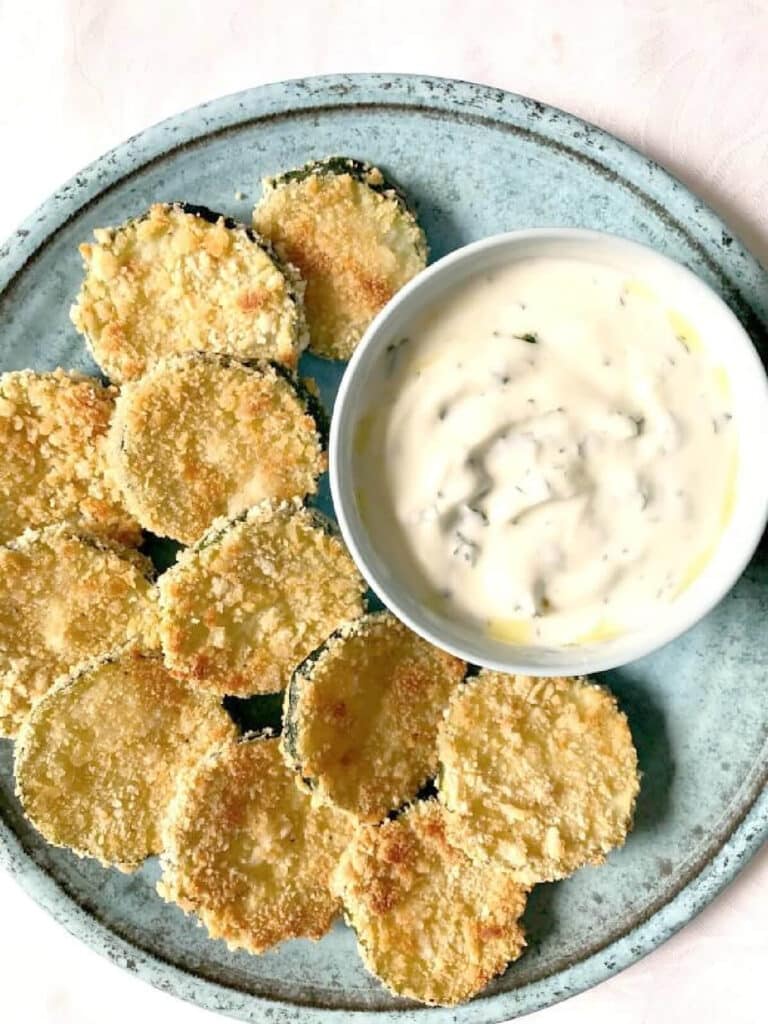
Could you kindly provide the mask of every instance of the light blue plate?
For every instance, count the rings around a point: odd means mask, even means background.
[[[76,936],[162,989],[244,1020],[321,1022],[360,1010],[359,1021],[487,1024],[535,1010],[593,985],[657,946],[713,898],[758,847],[768,831],[766,670],[768,666],[768,554],[764,547],[730,596],[690,633],[657,654],[605,676],[629,715],[644,774],[634,833],[600,869],[585,869],[566,882],[536,888],[526,918],[530,944],[525,956],[473,1003],[454,1011],[422,1009],[393,998],[368,976],[356,956],[353,934],[340,924],[319,944],[295,940],[260,958],[231,953],[154,894],[156,863],[128,877],[46,846],[23,820],[12,791],[10,742],[0,740],[0,859],[26,889]],[[768,277],[715,216],[666,172],[596,128],[536,102],[482,86],[415,77],[342,76],[272,85],[209,103],[148,130],[94,163],[49,199],[0,250],[0,368],[94,368],[66,315],[82,273],[76,247],[95,226],[119,222],[157,200],[184,199],[248,220],[261,176],[336,152],[378,162],[405,186],[417,205],[435,257],[476,238],[509,229],[539,225],[573,225],[608,230],[652,245],[698,272],[737,312],[765,354]],[[320,375],[325,400],[331,402],[340,368],[307,357],[303,369]]]

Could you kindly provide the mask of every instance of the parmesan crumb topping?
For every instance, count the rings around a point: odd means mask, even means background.
[[[319,515],[295,501],[263,502],[235,521],[217,520],[195,547],[183,552],[175,566],[160,578],[160,635],[168,669],[198,687],[219,694],[247,695],[282,691],[295,667],[342,623],[361,614],[364,584],[342,541],[322,526]]]
[[[109,457],[115,476],[122,488],[125,502],[145,528],[188,544],[196,541],[216,518],[235,515],[266,498],[302,497],[316,490],[318,476],[325,470],[327,461],[314,420],[293,383],[269,364],[243,364],[226,357],[193,353],[160,360],[141,380],[125,385],[118,400],[110,434]]]
[[[294,368],[307,339],[301,304],[302,284],[294,269],[280,264],[249,230],[205,209],[174,204],[153,204],[146,215],[114,228],[96,228],[93,242],[80,245],[86,275],[71,313],[71,320],[86,339],[98,364],[116,382],[135,379],[162,356],[192,350],[223,352],[242,358],[268,358]]]
[[[178,903],[185,911],[197,914],[212,938],[224,938],[229,948],[261,953],[285,939],[303,937],[317,940],[326,933],[340,906],[329,887],[329,878],[353,830],[345,816],[332,808],[315,804],[296,787],[279,754],[277,739],[247,738],[237,743],[228,741],[182,776],[164,827],[163,878],[157,889],[166,900]]]
[[[466,664],[427,643],[387,612],[372,614],[343,627],[295,672],[287,695],[282,750],[301,778],[309,780],[316,793],[364,821],[378,822],[389,812],[411,799],[437,770],[436,733],[450,696],[466,672]]]
[[[7,372],[0,379],[0,543],[20,534],[28,527],[39,528],[61,521],[68,521],[89,532],[130,545],[140,542],[140,527],[124,508],[118,489],[108,469],[106,457],[106,438],[117,392],[92,378],[58,369],[47,373],[28,370]]]
[[[108,545],[62,524],[39,531],[28,530],[17,540],[0,549],[0,735],[13,736],[32,705],[53,683],[57,677],[85,659],[138,637],[150,644],[156,632],[156,605],[150,580],[151,562],[137,552]]]
[[[133,646],[86,664],[63,678],[36,704],[19,733],[15,761],[17,793],[30,820],[49,842],[127,871],[135,870],[146,857],[161,851],[160,823],[173,794],[175,779],[186,764],[194,764],[209,748],[235,733],[234,725],[216,699],[197,693],[168,675],[158,654],[148,654]]]
[[[585,864],[601,864],[609,850],[622,844],[630,827],[639,784],[636,753],[625,715],[619,711],[614,697],[605,689],[580,678],[536,678],[483,671],[455,693],[439,733],[438,750],[442,767],[439,784],[440,797],[452,813],[449,832],[453,840],[474,857],[506,866],[523,885],[563,878]]]
[[[394,294],[426,265],[427,249],[424,232],[393,190],[377,190],[385,182],[379,169],[367,167],[361,175],[354,162],[338,160],[316,163],[303,171],[264,181],[263,197],[254,211],[254,224],[258,231],[271,241],[280,255],[298,268],[307,284],[305,299],[312,351],[328,358],[349,359],[370,321]]]
[[[456,1005],[477,993],[523,951],[525,944],[520,918],[526,904],[526,890],[515,883],[507,872],[491,864],[476,864],[450,842],[447,833],[448,812],[434,800],[416,804],[402,815],[379,826],[360,826],[333,876],[333,889],[341,896],[349,922],[357,934],[359,951],[367,967],[393,992],[432,1005]]]

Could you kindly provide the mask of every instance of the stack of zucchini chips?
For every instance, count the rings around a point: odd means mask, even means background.
[[[587,680],[510,677],[486,671],[467,676],[467,665],[421,640],[387,612],[366,614],[363,581],[332,524],[308,504],[326,467],[325,421],[312,384],[296,378],[303,348],[329,358],[348,359],[373,315],[427,262],[425,237],[403,195],[374,166],[334,157],[267,180],[250,228],[194,205],[162,204],[81,246],[86,273],[71,316],[110,383],[62,370],[8,372],[0,384],[0,734],[15,738],[16,789],[28,818],[49,842],[130,872],[155,853],[162,858],[161,894],[201,920],[211,936],[255,955],[293,936],[320,939],[341,909],[354,929],[364,962],[393,992],[432,1004],[455,1004],[472,996],[521,953],[525,943],[520,920],[530,887],[600,862],[628,833],[638,786],[636,756],[625,718],[608,692]],[[138,552],[145,530],[183,545],[173,566],[157,578],[150,560]]]

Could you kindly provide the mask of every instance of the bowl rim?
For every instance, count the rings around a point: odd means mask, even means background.
[[[406,609],[392,588],[384,581],[364,553],[360,540],[367,534],[358,515],[354,515],[354,486],[342,477],[343,449],[355,424],[348,411],[359,383],[357,377],[369,354],[384,339],[387,325],[401,306],[436,279],[465,261],[471,268],[475,259],[490,250],[510,248],[532,241],[602,243],[654,260],[660,268],[666,267],[709,296],[732,323],[744,358],[751,360],[750,374],[756,398],[761,390],[766,420],[768,424],[768,375],[749,333],[724,299],[692,269],[652,247],[615,233],[583,228],[550,226],[525,228],[493,234],[455,249],[425,268],[395,294],[370,323],[346,367],[334,405],[328,446],[330,490],[339,526],[345,542],[364,579],[388,609],[418,635],[439,648],[478,666],[496,671],[537,675],[587,674],[615,669],[652,653],[681,636],[705,617],[731,590],[753,557],[768,523],[768,475],[744,529],[739,533],[736,552],[730,563],[715,577],[703,572],[686,590],[693,608],[681,619],[654,619],[640,629],[620,634],[609,643],[557,648],[558,662],[550,666],[526,657],[524,652],[531,647],[508,645],[510,656],[502,658],[471,648],[452,638],[448,631],[437,630]],[[742,491],[738,489],[733,516],[719,536],[715,551],[730,534]],[[709,585],[696,603],[693,598],[703,590],[703,582]],[[744,426],[740,426],[739,455]],[[464,278],[473,276],[470,268]],[[722,360],[729,367],[727,355]]]

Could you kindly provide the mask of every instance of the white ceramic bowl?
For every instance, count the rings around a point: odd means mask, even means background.
[[[580,229],[531,229],[493,236],[459,249],[429,267],[396,295],[371,324],[345,372],[335,407],[330,440],[330,472],[332,493],[339,524],[350,551],[369,584],[393,613],[428,641],[471,662],[499,670],[543,675],[572,674],[600,671],[634,660],[669,642],[701,619],[731,589],[755,550],[768,520],[768,380],[753,344],[734,314],[708,286],[686,268],[642,245],[614,236]],[[467,278],[499,266],[534,256],[563,257],[601,263],[644,281],[660,296],[666,298],[698,329],[713,360],[724,365],[729,376],[739,440],[739,459],[734,510],[712,558],[697,578],[673,603],[659,605],[659,615],[642,628],[590,645],[551,647],[514,645],[493,639],[470,623],[460,623],[419,602],[384,554],[386,546],[367,529],[358,511],[352,440],[383,368],[386,345],[407,334],[412,321],[440,297]]]

